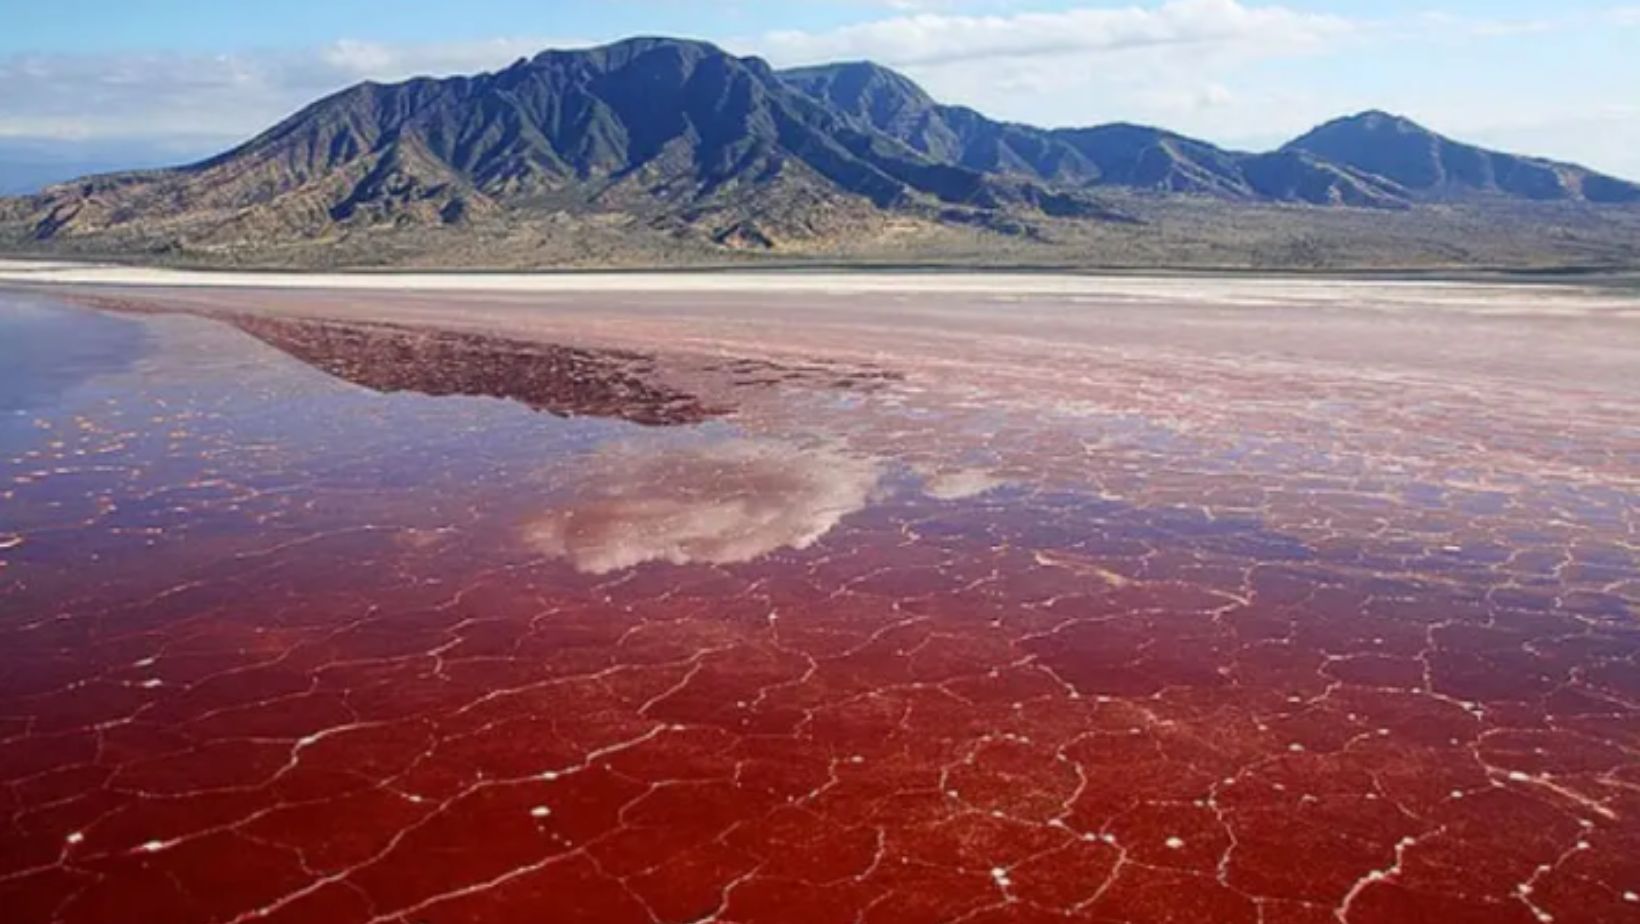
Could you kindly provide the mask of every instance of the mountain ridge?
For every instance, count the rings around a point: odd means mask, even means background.
[[[970,108],[941,104],[904,74],[864,61],[777,71],[762,59],[736,57],[709,43],[639,36],[589,50],[547,50],[489,74],[354,85],[316,101],[242,144],[189,166],[88,177],[0,203],[0,244],[231,256],[314,249],[320,242],[373,240],[387,253],[410,237],[483,228],[491,236],[536,234],[545,253],[563,250],[565,235],[598,242],[588,251],[679,247],[701,252],[790,250],[867,241],[978,236],[1040,242],[1106,234],[1100,227],[1145,226],[1164,236],[1157,214],[1175,200],[1232,215],[1256,208],[1307,223],[1338,223],[1303,210],[1409,212],[1472,204],[1620,207],[1640,203],[1640,186],[1573,165],[1487,150],[1448,139],[1399,116],[1373,110],[1327,123],[1271,152],[1237,152],[1164,129],[1126,123],[1054,129],[994,120]]]
[[[1382,125],[1393,125],[1399,134],[1436,151],[1502,166],[1503,174],[1534,174],[1540,188],[1474,181],[1459,185],[1477,192],[1625,204],[1640,201],[1640,185],[1571,164],[1481,149],[1445,138],[1404,117],[1374,109],[1333,120],[1270,152],[1238,152],[1161,128],[1118,122],[1079,128],[1044,128],[993,120],[965,107],[939,104],[902,74],[870,62],[847,62],[778,72],[804,91],[920,149],[969,164],[1020,170],[1040,180],[1300,202],[1404,208],[1423,197],[1416,173],[1401,168],[1394,157],[1374,158],[1358,139],[1363,132],[1382,134]],[[906,133],[907,110],[916,112],[915,135]],[[1553,185],[1541,173],[1559,174],[1565,182]],[[945,148],[929,151],[928,138],[940,139]],[[902,95],[898,101],[886,97],[893,91]]]

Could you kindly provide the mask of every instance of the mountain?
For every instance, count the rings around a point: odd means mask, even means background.
[[[1605,204],[1640,202],[1640,185],[1611,178],[1574,165],[1490,151],[1448,139],[1402,117],[1379,111],[1371,111],[1325,124],[1284,146],[1284,151],[1303,153],[1389,180],[1421,200],[1450,200],[1478,194],[1542,201],[1583,201]]]
[[[930,158],[984,172],[1027,176],[1038,181],[1058,184],[1087,182],[1099,175],[1096,167],[1043,130],[1029,126],[995,122],[970,109],[938,104],[911,80],[887,68],[866,62],[858,62],[779,71],[780,79],[843,115],[857,129],[884,133]]]
[[[1241,154],[1157,128],[1126,124],[1052,130],[991,120],[969,108],[939,105],[907,77],[867,61],[782,71],[782,79],[844,114],[854,125],[888,134],[928,156],[990,173],[1020,176],[1059,187],[1082,188],[1109,186],[1154,192],[1196,194],[1235,199],[1402,208],[1405,203],[1390,184],[1303,156]]]
[[[1450,141],[1397,117],[1374,112],[1330,123],[1272,153],[1237,153],[1162,129],[1126,124],[1052,130],[994,121],[966,108],[938,104],[907,77],[867,61],[785,70],[781,78],[846,115],[853,122],[883,132],[930,156],[988,172],[1021,175],[1043,183],[1076,188],[1112,186],[1151,191],[1208,195],[1234,199],[1404,209],[1416,201],[1488,193],[1529,199],[1613,203],[1640,202],[1640,187],[1577,167],[1487,151]]]
[[[704,42],[640,37],[585,51],[547,51],[492,74],[356,86],[320,100],[239,147],[188,167],[97,175],[0,202],[0,247],[33,253],[146,254],[157,258],[260,264],[608,265],[697,261],[740,252],[915,260],[946,253],[1030,262],[1347,264],[1356,259],[1459,262],[1520,261],[1543,251],[1557,260],[1629,261],[1628,212],[1576,210],[1640,203],[1640,187],[1573,166],[1491,152],[1450,141],[1397,117],[1375,112],[1327,124],[1272,153],[1236,152],[1162,129],[1128,124],[1049,129],[993,120],[973,110],[939,103],[903,74],[865,62],[776,71],[760,59],[736,57]],[[1505,223],[1462,210],[1547,206],[1574,209]]]
[[[818,232],[833,212],[859,209],[949,211],[952,218],[1013,208],[1066,216],[1115,216],[1097,203],[1020,179],[997,176],[923,156],[879,133],[862,131],[780,80],[763,61],[733,57],[707,44],[663,39],[636,39],[585,51],[550,51],[494,74],[384,85],[365,83],[320,101],[238,148],[193,166],[165,171],[108,175],[50,189],[35,201],[37,238],[98,234],[137,222],[153,230],[209,239],[323,233],[339,225],[454,225],[520,211],[635,212],[650,224],[705,226],[719,243],[766,243],[771,235]]]

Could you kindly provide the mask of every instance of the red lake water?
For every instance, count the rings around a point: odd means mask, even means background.
[[[1318,328],[1283,340],[1278,319],[1207,312],[1176,329],[1128,309],[1036,343],[963,314],[933,334],[815,323],[808,346],[765,355],[747,345],[766,334],[720,316],[712,347],[617,329],[604,343],[261,314],[227,318],[96,311],[30,293],[0,296],[0,918],[13,924],[664,922],[1243,922],[1640,922],[1640,436],[1630,342],[1565,322],[1455,319],[1431,335],[1395,328],[1380,343]]]

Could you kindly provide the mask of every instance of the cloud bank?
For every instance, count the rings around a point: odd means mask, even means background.
[[[0,137],[69,139],[183,137],[248,137],[322,96],[364,80],[393,81],[420,75],[444,75],[497,69],[546,47],[571,47],[585,42],[519,37],[476,42],[398,46],[347,40],[313,48],[276,52],[250,52],[207,55],[164,53],[99,55],[25,54],[0,58]]]
[[[1054,12],[977,16],[926,13],[874,21],[823,32],[774,32],[756,41],[762,52],[784,63],[812,63],[863,58],[896,65],[928,65],[1002,58],[1033,58],[1179,46],[1235,48],[1260,54],[1315,49],[1331,38],[1352,32],[1358,25],[1342,17],[1297,11],[1283,6],[1250,6],[1234,0],[1171,0],[1157,7],[1085,8]]]

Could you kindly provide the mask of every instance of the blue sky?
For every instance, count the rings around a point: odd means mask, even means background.
[[[1131,4],[1046,0],[1035,2],[935,0],[810,0],[806,2],[655,0],[599,0],[595,2],[554,2],[550,0],[463,0],[459,3],[395,4],[374,0],[288,0],[238,3],[204,0],[3,0],[7,28],[0,36],[0,52],[55,51],[74,52],[180,50],[215,52],[251,47],[315,45],[341,38],[403,43],[478,40],[510,35],[574,35],[596,40],[640,33],[683,34],[719,38],[787,29],[819,30],[910,13],[1001,15],[1029,11],[1059,11],[1087,7],[1120,8]],[[1288,8],[1353,17],[1385,17],[1435,11],[1486,19],[1528,19],[1615,6],[1591,0],[1554,3],[1508,0],[1439,3],[1414,0],[1294,0]]]
[[[1236,147],[1271,146],[1329,117],[1373,107],[1397,110],[1453,135],[1511,149],[1575,160],[1640,179],[1640,0],[1442,2],[1336,0],[808,0],[804,2],[661,0],[476,0],[431,5],[354,0],[52,0],[0,0],[0,144],[73,145],[201,153],[247,136],[315,97],[355,81],[491,69],[544,46],[584,44],[640,33],[700,37],[786,65],[865,56],[904,70],[944,100],[971,105],[999,117],[1056,125],[1128,120],[1159,124]]]

